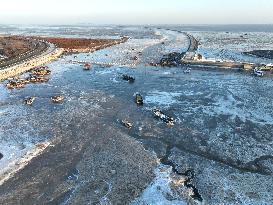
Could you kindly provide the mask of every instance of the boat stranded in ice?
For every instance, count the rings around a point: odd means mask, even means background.
[[[255,76],[262,77],[264,76],[264,70],[263,72],[260,68],[256,67],[253,71],[253,73]]]
[[[128,121],[129,120],[124,119],[123,121],[122,119],[122,123],[126,128],[131,129],[133,125],[133,123]]]
[[[172,126],[176,123],[175,122],[174,118],[169,116],[165,114],[160,110],[156,108],[155,108],[152,110],[155,116],[155,117],[160,119],[164,122],[171,126]]]
[[[135,79],[134,77],[124,74],[122,75],[122,79],[129,82],[130,83],[134,83]]]
[[[135,97],[135,100],[136,104],[140,106],[143,105],[143,98],[142,97],[138,92]]]
[[[32,105],[36,98],[37,97],[30,97],[26,99],[25,100],[25,104],[28,105]]]
[[[55,103],[62,103],[64,100],[64,96],[58,95],[60,96],[55,96],[51,97],[52,102]]]

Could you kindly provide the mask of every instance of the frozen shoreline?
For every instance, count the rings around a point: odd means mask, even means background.
[[[1,150],[5,150],[4,151],[3,153],[2,151],[3,157],[0,162],[1,167],[0,174],[0,186],[6,181],[12,177],[13,177],[15,173],[16,173],[22,169],[34,158],[40,155],[51,143],[49,142],[43,142],[45,143],[34,144],[36,145],[31,145],[24,149],[24,151],[20,153],[20,151],[16,151],[16,150],[9,147],[3,148],[5,147],[0,146]],[[9,156],[7,152],[12,152]],[[15,152],[17,152],[17,157],[15,153]]]
[[[16,76],[25,72],[35,67],[43,65],[50,62],[51,61],[56,59],[63,54],[63,49],[53,49],[53,50],[45,53],[39,56],[38,57],[14,66],[0,70],[0,81],[9,78]]]

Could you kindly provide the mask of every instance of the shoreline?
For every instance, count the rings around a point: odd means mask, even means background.
[[[15,174],[29,164],[32,159],[42,154],[42,153],[45,149],[51,145],[51,143],[49,142],[43,142],[45,143],[40,143],[33,146],[33,148],[32,148],[19,158],[15,160],[10,162],[5,168],[5,169],[0,171],[0,186],[2,185],[8,180],[14,176],[14,174]]]
[[[110,42],[105,43],[105,42],[100,45],[90,46],[90,45],[86,47],[82,48],[73,48],[73,44],[71,48],[64,48],[57,46],[52,42],[44,41],[49,45],[47,50],[36,58],[30,59],[25,62],[24,61],[20,63],[17,65],[13,65],[9,67],[0,70],[0,81],[3,81],[9,78],[11,78],[30,70],[35,67],[41,66],[57,59],[64,54],[83,53],[89,53],[119,44],[126,42],[128,39],[128,37],[122,37],[122,38],[115,40],[107,40]],[[66,39],[68,42],[72,40],[70,39]],[[50,48],[55,50],[50,51]],[[78,39],[73,39],[76,40]]]
[[[51,52],[45,55],[42,55],[36,58],[30,60],[26,62],[21,63],[21,64],[6,68],[2,70],[0,70],[0,81],[3,81],[9,78],[11,78],[21,74],[35,67],[43,65],[57,59],[58,58],[63,54],[63,49],[56,48],[53,52]]]

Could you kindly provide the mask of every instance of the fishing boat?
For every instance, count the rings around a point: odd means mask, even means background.
[[[25,100],[25,104],[28,105],[32,105],[36,98],[34,97],[30,97],[26,99]]]
[[[122,79],[128,81],[129,83],[133,83],[135,80],[135,78],[131,76],[124,74],[122,75]]]
[[[62,95],[58,96],[55,96],[51,97],[52,102],[55,103],[62,103],[64,100],[64,96],[60,96]]]
[[[91,68],[91,64],[87,63],[85,63],[83,67],[83,70],[90,70]]]
[[[133,125],[133,123],[132,123],[125,119],[126,120],[122,120],[122,123],[126,128],[131,129]]]
[[[142,104],[143,106],[143,98],[142,97],[138,92],[135,97],[135,100],[136,104],[141,106]]]
[[[160,119],[167,124],[171,126],[172,126],[176,123],[175,122],[174,118],[171,117],[165,114],[160,110],[156,108],[155,108],[152,110],[155,116],[155,117]]]
[[[263,77],[264,75],[264,71],[261,70],[257,67],[256,67],[253,72],[254,75],[258,77]]]

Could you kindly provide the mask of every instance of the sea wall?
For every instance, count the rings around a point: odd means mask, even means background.
[[[58,48],[56,49],[53,50],[53,51],[46,54],[43,54],[26,62],[16,65],[10,67],[2,70],[0,70],[0,81],[9,78],[16,76],[29,70],[33,68],[33,67],[40,66],[58,58],[64,51],[64,49]]]

